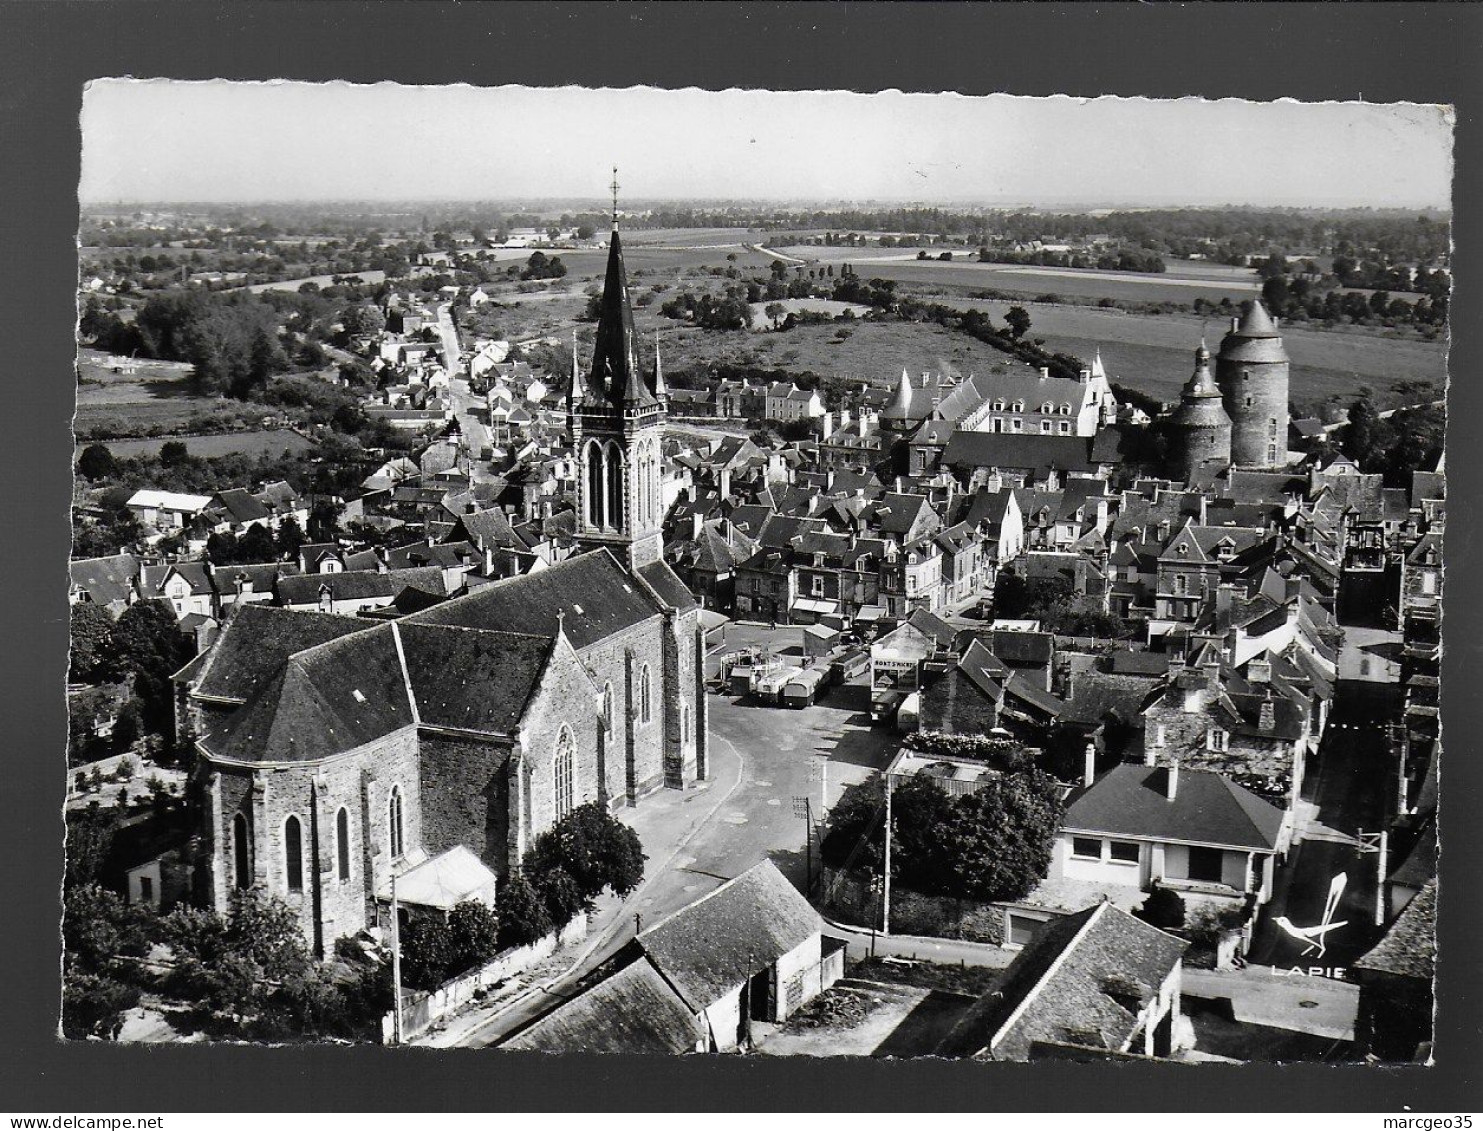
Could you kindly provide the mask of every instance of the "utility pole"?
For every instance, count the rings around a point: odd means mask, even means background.
[[[1382,829],[1378,835],[1378,861],[1376,898],[1375,909],[1375,926],[1383,926],[1386,918],[1386,910],[1385,887],[1388,870],[1388,830]]]
[[[886,776],[885,814],[885,839],[882,910],[882,934],[889,935],[891,867],[892,819],[892,775],[887,771]]]
[[[403,1042],[402,989],[400,959],[399,910],[396,889],[396,877],[394,872],[391,877],[391,924],[392,946],[392,970],[394,1001],[393,1016],[393,1044],[400,1046]]]

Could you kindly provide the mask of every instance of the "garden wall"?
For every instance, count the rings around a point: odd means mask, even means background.
[[[402,1038],[404,1042],[423,1033],[437,1021],[467,1005],[478,992],[520,973],[549,956],[559,948],[586,938],[588,925],[586,915],[580,914],[559,931],[549,934],[529,945],[504,951],[483,967],[452,979],[433,991],[403,992]],[[382,1019],[382,1043],[388,1045],[394,1043],[395,1015],[391,1011]]]
[[[995,945],[1004,945],[1006,930],[1006,907],[1000,904],[924,894],[899,885],[892,885],[890,933],[958,939]],[[822,894],[821,911],[832,918],[867,928],[880,923],[879,898],[871,889],[868,877],[826,868],[820,890]]]

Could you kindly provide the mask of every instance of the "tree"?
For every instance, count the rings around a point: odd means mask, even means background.
[[[113,475],[117,469],[117,462],[109,448],[105,444],[95,443],[85,448],[78,458],[77,467],[78,472],[91,481],[107,478]]]
[[[580,887],[569,871],[560,865],[536,874],[535,885],[544,903],[548,915],[554,929],[559,929],[571,922],[579,913],[590,913],[593,908],[593,901]]]
[[[460,971],[482,966],[499,953],[499,919],[492,908],[479,900],[465,900],[454,907],[449,914],[448,923],[451,939],[454,969]]]
[[[168,441],[161,446],[159,454],[159,462],[163,468],[173,468],[181,466],[187,463],[190,457],[187,445],[181,441]]]
[[[71,888],[64,897],[63,935],[66,952],[84,969],[98,971],[110,969],[116,958],[135,957],[145,954],[150,946],[142,910],[125,904],[118,895],[92,882]]]
[[[956,798],[950,818],[940,829],[941,853],[946,862],[954,895],[992,901],[1021,899],[1042,879],[1050,862],[1053,842],[1058,831],[1063,805],[1058,784],[1041,770],[990,777],[978,791]]]
[[[764,308],[764,314],[772,323],[775,330],[777,328],[786,312],[786,308],[780,302],[770,302]]]
[[[114,622],[105,610],[90,602],[79,602],[70,606],[70,628],[69,679],[89,683],[102,683],[116,678],[118,671],[112,641]]]
[[[1005,321],[1012,339],[1017,342],[1025,337],[1032,325],[1029,313],[1021,306],[1016,305],[1009,308],[1005,315]]]
[[[122,1028],[124,1012],[138,1005],[141,995],[139,988],[122,982],[106,974],[80,969],[70,964],[64,976],[62,1014],[62,1033],[67,1039],[80,1040],[91,1038],[116,1040]]]
[[[299,550],[306,539],[296,517],[288,516],[281,522],[274,538],[274,548],[277,556],[291,560],[297,558]]]
[[[1133,912],[1135,916],[1153,926],[1163,930],[1177,930],[1183,928],[1185,921],[1185,905],[1183,899],[1173,890],[1162,885],[1156,885],[1140,907]]]
[[[441,985],[450,975],[458,972],[455,963],[455,943],[449,926],[443,919],[433,916],[416,915],[411,917],[399,936],[403,980],[411,988],[431,991]]]
[[[95,799],[84,809],[70,811],[67,816],[66,829],[64,887],[68,889],[97,884],[111,849],[118,822],[116,813],[103,809]],[[95,768],[88,780],[89,791],[97,791],[101,786],[101,776]]]
[[[256,524],[249,527],[238,539],[236,545],[237,558],[240,563],[264,563],[276,560],[278,556],[278,551],[273,534],[266,526]]]
[[[594,237],[595,230],[592,224],[582,224],[576,228],[576,235],[579,240],[588,240]]]
[[[173,690],[169,678],[191,658],[191,647],[180,631],[172,607],[165,601],[148,600],[138,602],[125,610],[114,627],[112,641],[121,669],[132,674],[146,729],[157,734],[167,734],[173,725]]]
[[[607,888],[622,898],[631,893],[643,879],[643,867],[646,857],[636,833],[607,812],[606,807],[596,801],[578,807],[536,838],[527,861],[527,869],[536,876],[560,867],[570,874],[584,898],[592,899]]]
[[[529,945],[551,932],[552,925],[543,897],[522,873],[511,876],[499,887],[496,902],[500,947],[507,948]]]

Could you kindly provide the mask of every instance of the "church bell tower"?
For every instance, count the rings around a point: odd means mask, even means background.
[[[635,568],[663,557],[662,442],[667,418],[668,398],[656,345],[653,368],[645,369],[634,324],[619,231],[616,172],[614,168],[612,232],[593,354],[585,373],[575,352],[568,396],[568,427],[578,466],[578,539],[585,547],[608,546]]]

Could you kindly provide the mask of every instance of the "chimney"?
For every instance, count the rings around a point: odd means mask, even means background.
[[[1259,728],[1266,733],[1275,730],[1275,706],[1270,694],[1262,701],[1260,709]]]
[[[1091,370],[1088,368],[1082,368],[1079,373],[1079,383],[1085,385],[1089,384],[1091,376]]]
[[[483,550],[483,562],[482,575],[486,577],[493,577],[494,567],[493,546],[485,546]]]
[[[704,516],[698,511],[691,513],[691,540],[699,540],[704,526]]]
[[[729,468],[723,467],[719,473],[719,483],[718,488],[720,496],[723,501],[729,499],[731,495],[731,473]]]
[[[1039,380],[1047,380],[1050,375],[1050,371],[1049,367],[1041,367],[1039,371]]]
[[[1247,673],[1249,682],[1259,684],[1270,684],[1271,678],[1271,662],[1265,659],[1257,660],[1253,659],[1249,664]]]
[[[1240,320],[1238,316],[1232,316],[1231,321],[1231,332],[1233,333],[1237,332],[1239,328]]]
[[[1172,801],[1176,799],[1178,787],[1179,773],[1179,767],[1177,761],[1170,763],[1165,769],[1164,793],[1167,800]]]
[[[1217,585],[1215,606],[1218,613],[1225,614],[1230,612],[1232,601],[1234,586],[1228,582]]]
[[[1095,778],[1096,746],[1090,740],[1086,745],[1084,753],[1083,786],[1088,787],[1093,785]]]

